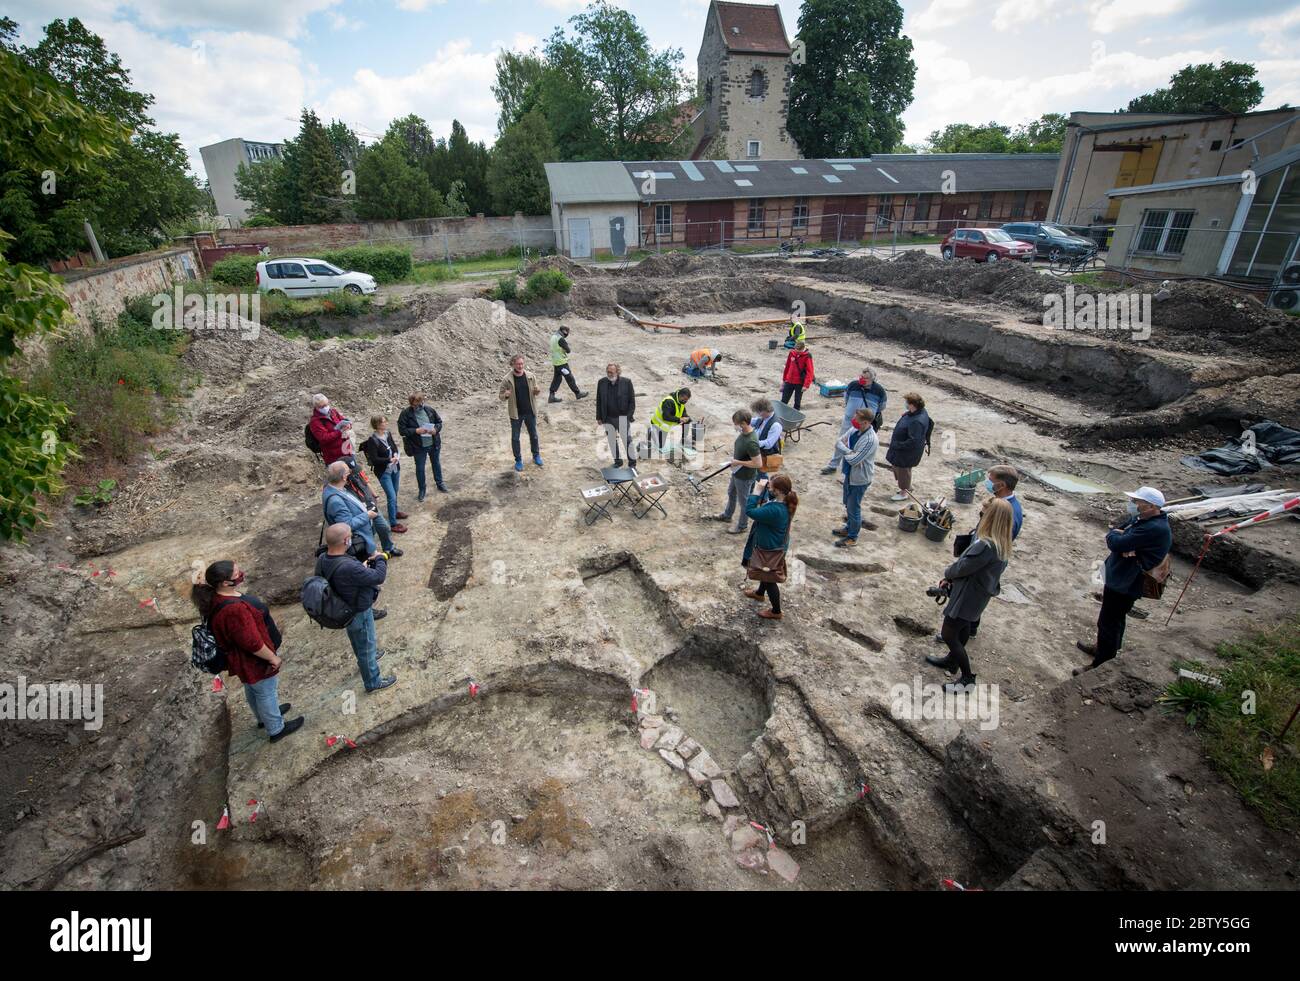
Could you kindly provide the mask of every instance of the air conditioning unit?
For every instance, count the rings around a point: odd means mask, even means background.
[[[1275,308],[1287,311],[1294,311],[1300,308],[1300,238],[1291,247],[1289,258],[1282,263],[1270,291],[1268,305]]]

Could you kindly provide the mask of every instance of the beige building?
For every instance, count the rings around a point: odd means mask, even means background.
[[[786,129],[788,109],[792,50],[778,6],[712,1],[709,7],[703,40],[697,60],[699,113],[693,124],[694,146],[692,159],[788,159],[800,157],[800,151]]]
[[[251,142],[237,137],[199,148],[210,189],[216,205],[218,216],[228,218],[233,228],[249,217],[251,204],[238,197],[235,188],[235,178],[239,166],[279,159],[282,155],[282,144]]]
[[[1110,224],[1118,219],[1121,199],[1110,195],[1110,190],[1221,177],[1246,170],[1251,160],[1276,153],[1300,141],[1300,109],[1282,109],[1239,114],[1071,113],[1048,213],[1049,220],[1069,225]]]

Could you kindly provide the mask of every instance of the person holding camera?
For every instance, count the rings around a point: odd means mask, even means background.
[[[1076,642],[1077,648],[1094,658],[1090,665],[1074,668],[1074,676],[1097,667],[1116,656],[1122,644],[1128,614],[1137,600],[1143,596],[1143,576],[1161,567],[1172,549],[1172,534],[1168,519],[1163,510],[1165,503],[1164,494],[1154,487],[1144,486],[1133,492],[1124,492],[1129,499],[1127,517],[1107,533],[1105,540],[1110,553],[1105,563],[1105,580],[1095,643]]]
[[[317,558],[314,574],[325,578],[334,594],[355,613],[345,628],[357,661],[364,688],[367,693],[391,687],[397,680],[395,675],[381,676],[377,662],[385,653],[377,649],[374,603],[386,578],[386,556],[381,552],[374,553],[363,563],[351,554],[353,530],[346,523],[337,523],[329,526],[325,531],[326,552]]]
[[[748,578],[760,582],[757,589],[743,591],[746,597],[761,602],[765,597],[770,600],[771,608],[759,610],[759,617],[778,621],[783,618],[779,585],[787,579],[786,556],[789,548],[790,526],[798,505],[798,497],[788,476],[782,473],[770,478],[759,481],[746,503],[746,513],[755,523],[742,556],[742,564],[747,570]]]
[[[972,691],[976,680],[965,647],[973,624],[979,621],[989,601],[1000,592],[1000,577],[1007,567],[1012,549],[1013,508],[1005,499],[991,498],[984,505],[972,542],[957,560],[948,566],[938,587],[933,587],[926,593],[938,598],[947,597],[941,634],[949,649],[948,657],[941,658],[926,656],[926,662],[950,672],[960,671],[959,681],[945,683],[944,690],[953,694]]]

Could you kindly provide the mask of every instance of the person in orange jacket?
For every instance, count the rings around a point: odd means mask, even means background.
[[[789,404],[792,394],[794,397],[794,409],[800,410],[803,392],[808,389],[815,379],[813,359],[804,342],[799,340],[788,355],[783,375],[782,403]]]

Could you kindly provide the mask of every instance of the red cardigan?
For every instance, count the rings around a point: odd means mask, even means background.
[[[341,449],[344,440],[342,434],[335,427],[343,418],[336,408],[331,407],[328,417],[317,411],[313,411],[310,421],[310,429],[320,446],[323,459],[327,466],[342,457]]]
[[[238,677],[244,684],[254,684],[277,673],[278,669],[254,653],[264,647],[275,650],[262,612],[237,597],[219,595],[215,598],[209,623],[218,645],[227,655],[227,672]]]
[[[811,354],[807,350],[803,351],[791,350],[788,355],[783,377],[784,382],[799,385],[806,389],[810,386],[814,377],[814,368]]]

